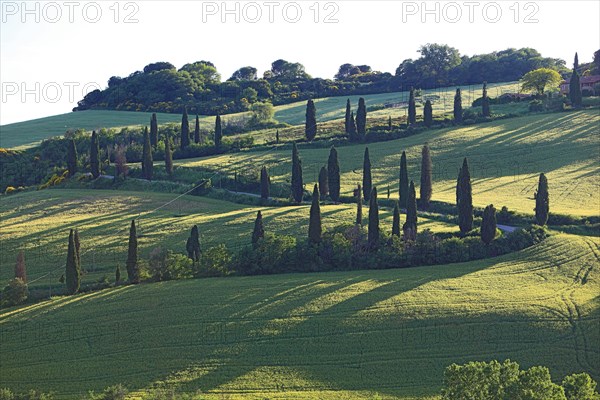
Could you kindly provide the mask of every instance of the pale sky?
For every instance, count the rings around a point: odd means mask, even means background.
[[[574,52],[578,50],[580,62],[591,61],[593,52],[600,48],[600,1],[423,1],[226,1],[49,1],[1,1],[0,52],[0,125],[69,112],[83,96],[85,88],[92,90],[98,85],[103,89],[111,76],[126,76],[152,62],[169,61],[178,68],[187,63],[202,60],[214,62],[225,81],[239,67],[249,65],[258,68],[260,76],[276,58],[302,63],[313,77],[332,78],[342,63],[368,64],[375,70],[393,73],[403,59],[418,57],[417,48],[425,43],[442,43],[457,48],[461,54],[472,55],[511,48],[533,47],[547,57],[563,58],[571,66]],[[223,14],[226,7],[232,13]],[[425,8],[432,13],[424,15]]]

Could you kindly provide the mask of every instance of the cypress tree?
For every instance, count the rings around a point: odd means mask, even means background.
[[[308,141],[312,141],[316,137],[317,131],[316,111],[314,102],[311,98],[307,103],[306,109],[305,122],[305,135]]]
[[[98,136],[96,132],[97,131],[93,131],[91,136],[90,149],[90,171],[94,179],[98,178],[100,175],[100,154]]]
[[[215,121],[215,126],[214,139],[215,147],[217,148],[221,147],[222,143],[222,132],[221,119],[220,115],[217,114]]]
[[[430,150],[427,144],[423,146],[422,151],[421,175],[420,180],[420,198],[421,204],[424,209],[428,208],[431,200],[432,194],[432,163],[431,159]]]
[[[194,137],[194,141],[196,144],[200,143],[200,125],[199,116],[198,114],[196,115],[195,126]]]
[[[464,235],[472,229],[473,223],[473,215],[472,192],[470,174],[467,160],[465,157],[459,176],[459,186],[458,190],[459,194],[458,202],[459,222],[460,232]]]
[[[392,119],[391,114],[388,118],[388,131],[392,131]]]
[[[482,106],[482,115],[485,117],[490,117],[491,113],[490,108],[490,101],[487,92],[487,82],[483,82]]]
[[[325,199],[329,193],[328,172],[327,168],[323,166],[320,170],[318,180],[319,190],[320,196],[321,194],[321,199]]]
[[[580,107],[582,104],[582,93],[580,83],[580,78],[578,72],[574,67],[570,80],[569,87],[569,96],[573,107]]]
[[[537,225],[543,226],[547,224],[549,213],[549,198],[548,183],[547,179],[542,172],[539,177],[538,188],[534,195],[536,203],[534,211],[535,211],[535,217]]]
[[[462,102],[461,89],[457,87],[456,92],[454,99],[454,110],[453,108],[454,119],[455,123],[462,123],[463,111],[462,106]]]
[[[181,131],[180,146],[182,150],[189,146],[190,142],[189,121],[188,115],[187,108],[184,107],[184,111],[183,113],[181,127]]]
[[[430,100],[426,100],[424,107],[424,113],[423,117],[424,119],[424,123],[426,127],[431,127],[433,123],[433,116],[432,105]]]
[[[74,139],[70,139],[68,142],[67,157],[67,161],[68,173],[70,177],[74,176],[74,175],[77,171],[77,151]]]
[[[165,170],[169,177],[172,177],[173,173],[173,163],[172,154],[171,143],[168,133],[165,137]]]
[[[190,235],[186,243],[186,248],[189,258],[194,262],[198,262],[200,259],[201,252],[199,232],[197,225],[194,225],[191,230]]]
[[[320,212],[319,193],[318,185],[315,183],[314,187],[311,206],[310,210],[309,229],[308,236],[310,244],[317,244],[321,242],[322,232],[321,216]]]
[[[358,184],[357,195],[356,194],[357,202],[357,203],[356,225],[362,226],[362,188],[360,184]]]
[[[408,123],[411,124],[415,124],[416,122],[416,107],[415,96],[415,92],[414,88],[411,87],[410,94],[409,94],[408,115]]]
[[[366,134],[367,112],[364,98],[359,98],[357,113],[356,116],[356,124],[357,134],[360,139],[364,138]]]
[[[349,136],[351,135],[350,127],[351,125],[351,120],[350,122],[351,114],[351,106],[350,99],[347,99],[345,114],[345,134]]]
[[[80,282],[81,274],[80,269],[79,260],[77,256],[76,247],[74,236],[74,230],[72,229],[70,230],[69,239],[67,257],[65,275],[65,280],[67,288],[67,292],[71,295],[77,293],[80,287]]]
[[[154,149],[155,149],[158,143],[158,126],[156,113],[153,113],[151,118],[150,125],[150,137],[151,143]]]
[[[142,174],[146,180],[152,180],[153,174],[153,166],[152,149],[148,129],[149,128],[145,127],[144,134],[143,152],[142,167]]]
[[[401,208],[406,208],[409,194],[409,184],[407,168],[407,163],[405,151],[403,151],[401,157],[400,163],[399,184],[399,200]]]
[[[256,248],[260,239],[264,238],[264,232],[265,234],[263,222],[262,215],[261,211],[257,211],[257,216],[255,220],[253,233],[252,236],[252,243],[254,248]]]
[[[132,220],[130,228],[128,247],[128,254],[126,264],[128,279],[130,283],[140,283],[140,278],[138,256],[138,246],[136,229],[135,220]]]
[[[363,179],[362,184],[363,192],[363,196],[366,201],[369,201],[372,189],[372,182],[371,165],[368,147],[366,147],[364,152],[363,171]]]
[[[400,214],[398,202],[396,202],[394,207],[393,214],[392,235],[395,236],[400,236]]]
[[[377,196],[377,190],[374,186],[371,193],[370,192],[369,209],[368,238],[368,244],[370,249],[376,249],[379,244],[380,231],[379,226],[379,218]]]
[[[294,143],[292,151],[292,170],[291,185],[292,197],[294,201],[298,204],[302,203],[303,195],[303,187],[302,166],[297,147],[296,143]]]
[[[576,51],[574,59],[574,68],[575,70],[579,69],[578,53]]]
[[[80,270],[81,270],[81,266],[80,249],[80,240],[79,236],[78,229],[75,229],[74,232],[75,253]]]
[[[356,120],[354,116],[354,112],[351,112],[351,115],[349,123],[350,124],[349,129],[349,139],[352,141],[358,141],[359,139],[358,132],[357,134]]]
[[[340,175],[340,168],[338,160],[338,155],[337,151],[333,145],[330,150],[328,161],[327,169],[328,177],[328,182],[329,194],[332,200],[337,203],[339,201],[341,180]]]
[[[260,178],[260,182],[261,198],[267,200],[270,196],[270,179],[266,166],[263,166],[261,170]]]
[[[411,181],[409,187],[409,197],[407,203],[407,208],[406,221],[403,227],[404,236],[405,240],[415,240],[417,232],[417,212],[416,195],[414,183],[415,182]]]
[[[17,278],[21,279],[23,282],[27,283],[27,279],[26,268],[25,259],[23,250],[20,250],[17,256],[14,273],[14,277]]]
[[[121,279],[121,272],[120,267],[118,264],[115,270],[115,283],[120,283]]]
[[[279,144],[280,140],[279,135],[279,131],[277,128],[276,133],[276,144]]]
[[[489,205],[484,209],[481,228],[481,240],[487,245],[491,243],[494,240],[496,232],[496,210],[493,205]]]

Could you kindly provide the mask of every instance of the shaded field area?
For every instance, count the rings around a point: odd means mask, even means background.
[[[600,116],[598,110],[532,115],[470,126],[427,131],[402,139],[368,144],[373,171],[373,183],[382,191],[388,187],[397,194],[400,155],[404,149],[407,153],[409,178],[419,185],[421,149],[426,142],[430,145],[433,162],[433,200],[455,203],[456,178],[463,158],[468,156],[473,186],[473,201],[476,206],[494,205],[498,208],[505,206],[512,210],[533,214],[534,202],[533,196],[537,185],[539,173],[545,173],[549,181],[551,212],[581,216],[597,215],[600,208]],[[291,150],[287,148],[264,152],[246,152],[196,159],[181,160],[176,162],[180,166],[210,168],[233,176],[237,172],[256,176],[263,165],[267,166],[274,182],[286,183],[290,181],[291,161]],[[338,151],[342,176],[342,194],[349,195],[362,178],[364,144],[339,147]],[[317,181],[320,168],[327,163],[329,148],[300,148],[305,182],[307,188]]]
[[[547,365],[557,381],[569,373],[586,371],[598,380],[600,348],[599,245],[596,239],[557,233],[534,247],[502,257],[475,262],[409,269],[206,279],[120,287],[71,297],[55,298],[38,304],[3,311],[0,316],[2,384],[15,390],[36,389],[56,391],[60,398],[78,398],[84,393],[124,381],[139,395],[153,387],[165,387],[181,392],[202,391],[207,399],[263,399],[366,398],[405,399],[420,396],[435,398],[439,391],[444,367],[454,362],[511,358],[522,366]]]

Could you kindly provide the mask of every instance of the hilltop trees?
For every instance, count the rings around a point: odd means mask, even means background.
[[[270,179],[266,166],[263,166],[261,170],[260,177],[260,182],[261,198],[265,200],[269,198],[270,194]]]
[[[481,227],[481,238],[483,242],[487,245],[491,243],[494,239],[496,234],[496,229],[497,225],[496,218],[496,210],[492,204],[490,204],[484,209]]]
[[[482,104],[482,113],[483,117],[490,117],[491,113],[490,108],[490,101],[487,92],[487,82],[483,82]]]
[[[377,198],[377,188],[373,187],[371,194],[370,192],[369,209],[368,232],[368,245],[371,250],[375,250],[379,245],[380,234],[379,219],[379,212]]]
[[[187,108],[184,107],[183,115],[182,116],[181,129],[180,146],[182,150],[189,146],[190,142],[189,122]]]
[[[126,263],[126,267],[128,275],[129,282],[135,284],[140,282],[140,272],[138,256],[138,246],[136,229],[135,220],[132,220],[130,228],[129,236],[128,249],[128,254]]]
[[[25,258],[23,250],[20,250],[17,256],[14,272],[14,277],[20,279],[24,282],[26,283],[27,281],[27,276],[26,269]]]
[[[407,168],[407,164],[406,155],[405,151],[403,151],[401,157],[400,163],[399,184],[399,200],[401,208],[406,208],[409,194],[409,184]]]
[[[536,203],[534,211],[535,211],[535,220],[538,225],[543,226],[547,224],[549,213],[549,200],[548,183],[547,179],[542,172],[539,177],[538,186],[537,190],[534,195],[535,201]]]
[[[316,111],[314,102],[311,98],[307,103],[306,109],[305,122],[305,135],[308,141],[312,141],[316,136],[317,130]]]
[[[458,215],[460,231],[464,235],[472,229],[473,223],[473,215],[472,192],[469,169],[467,159],[464,158],[462,167],[459,172],[457,188],[457,197]]]
[[[406,241],[411,240],[415,240],[417,233],[417,207],[415,187],[413,181],[410,181],[410,184],[408,192],[408,197],[406,209],[407,209],[406,216],[406,221],[403,226],[404,237]]]
[[[364,98],[359,98],[357,113],[356,116],[356,124],[357,134],[360,139],[364,139],[366,132],[367,116],[367,112]]]
[[[264,234],[265,234],[262,215],[261,211],[259,210],[256,217],[252,236],[252,244],[255,249],[258,245],[259,241],[264,238]]]
[[[194,225],[191,230],[190,235],[186,242],[186,250],[189,258],[195,263],[199,262],[201,253],[200,240],[198,226]]]
[[[201,140],[200,139],[200,125],[199,116],[197,113],[195,121],[194,139],[194,143],[199,144]]]
[[[398,202],[395,202],[395,204],[393,212],[392,235],[395,236],[400,237],[400,214]]]
[[[340,195],[340,186],[341,182],[340,175],[340,168],[338,160],[338,154],[336,149],[333,145],[330,150],[327,167],[328,181],[329,194],[331,198],[334,202],[338,202]]]
[[[422,147],[421,171],[420,184],[420,197],[421,205],[424,209],[428,208],[431,200],[432,194],[432,164],[430,150],[427,144]]]
[[[74,139],[70,139],[68,142],[67,155],[67,163],[68,173],[70,177],[74,176],[77,171],[77,152],[76,145]]]
[[[423,117],[424,119],[424,123],[426,127],[431,127],[433,123],[433,117],[432,104],[430,100],[426,100],[424,107],[424,113]]]
[[[356,225],[361,226],[362,224],[362,188],[360,184],[358,184],[358,187],[356,191],[357,207],[356,218],[356,222],[355,220]]]
[[[150,125],[150,135],[151,143],[153,148],[157,148],[156,147],[158,143],[158,126],[156,113],[153,113],[151,118]]]
[[[69,294],[73,294],[77,293],[80,287],[81,270],[80,263],[80,258],[77,251],[74,235],[74,231],[72,228],[70,231],[69,238],[67,256],[65,274],[65,280],[67,288],[67,291]]]
[[[318,178],[318,183],[321,199],[325,199],[329,193],[328,172],[326,167],[321,167]]]
[[[363,196],[366,201],[369,201],[372,189],[372,184],[371,165],[368,146],[366,147],[364,152],[363,169],[363,175],[362,184]]]
[[[463,116],[462,101],[461,89],[457,87],[456,92],[454,99],[454,104],[453,111],[454,119],[455,123],[461,123],[462,121]]]
[[[309,242],[312,244],[317,244],[321,242],[322,236],[322,228],[320,208],[319,197],[319,189],[317,184],[315,184],[313,189],[312,202],[310,210],[309,228],[308,235]]]
[[[415,92],[414,88],[411,87],[410,94],[409,93],[408,114],[408,123],[411,124],[415,124],[416,122],[416,109],[415,96]]]
[[[303,187],[302,166],[297,147],[298,146],[294,142],[292,152],[292,167],[291,186],[292,198],[295,203],[299,204],[302,202],[304,189]]]
[[[215,122],[214,143],[216,148],[220,148],[222,144],[222,138],[223,134],[222,133],[221,118],[219,114],[217,114],[216,117]]]
[[[97,131],[93,131],[91,136],[90,149],[90,171],[94,180],[100,176],[100,156],[98,136],[96,132]]]
[[[169,177],[172,177],[173,173],[173,161],[172,157],[171,140],[168,134],[167,134],[164,141],[165,143],[165,170]]]
[[[153,174],[153,162],[152,149],[149,135],[147,126],[145,127],[144,134],[143,152],[142,165],[142,174],[146,180],[152,180]]]

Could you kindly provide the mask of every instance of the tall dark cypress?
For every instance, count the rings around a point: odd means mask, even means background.
[[[129,236],[128,249],[128,254],[126,264],[128,279],[130,283],[140,283],[140,276],[138,254],[138,246],[136,229],[135,220],[132,220],[130,228]]]
[[[582,93],[580,83],[580,78],[578,72],[574,67],[570,80],[569,85],[569,96],[573,107],[580,107],[582,104]]]
[[[407,206],[406,221],[403,226],[404,239],[408,241],[409,240],[415,240],[417,232],[417,208],[415,187],[413,181],[411,181],[409,187]]]
[[[481,234],[481,239],[486,245],[492,242],[495,237],[497,224],[496,219],[496,210],[493,205],[488,205],[484,210],[483,215],[480,236]]]
[[[400,214],[398,202],[396,202],[394,208],[393,213],[392,234],[394,236],[400,236]]]
[[[369,201],[372,189],[372,180],[371,165],[368,146],[366,147],[364,152],[363,169],[363,178],[362,182],[363,196],[366,201]]]
[[[368,244],[370,249],[376,249],[379,244],[380,233],[379,222],[379,212],[377,198],[377,188],[373,187],[371,194],[370,192],[369,209],[368,232]]]
[[[356,192],[357,204],[356,222],[355,220],[356,225],[361,226],[362,224],[362,204],[363,200],[362,197],[362,188],[360,184],[358,184],[358,188]]]
[[[197,113],[195,122],[194,139],[194,143],[199,144],[200,142],[200,125],[199,116]]]
[[[166,134],[165,139],[165,170],[169,177],[172,177],[173,173],[173,164],[172,153],[171,142],[170,138],[168,134]]]
[[[359,137],[357,132],[356,121],[354,116],[354,112],[352,110],[349,125],[349,137],[350,141],[358,141]]]
[[[316,111],[314,102],[311,98],[307,103],[306,109],[305,122],[305,135],[308,141],[312,141],[316,137],[317,131]]]
[[[221,119],[220,115],[217,114],[215,121],[215,122],[214,143],[217,148],[221,147],[222,143],[222,132]]]
[[[100,175],[100,155],[98,135],[97,135],[96,131],[93,131],[91,136],[90,149],[90,171],[94,179],[98,178]]]
[[[455,123],[462,123],[463,111],[462,106],[462,102],[461,89],[457,87],[456,92],[454,99],[454,106],[453,110],[454,118]]]
[[[153,113],[151,118],[150,125],[150,137],[153,148],[157,148],[156,147],[158,143],[158,126],[156,113]]]
[[[347,99],[345,114],[345,134],[349,136],[351,135],[350,129],[351,123],[350,119],[351,117],[351,106],[350,99]]]
[[[304,189],[303,188],[302,165],[299,155],[296,143],[294,142],[292,152],[292,168],[291,185],[292,197],[294,201],[298,204],[302,203]]]
[[[67,292],[70,294],[74,294],[78,292],[80,287],[81,271],[80,269],[79,258],[77,255],[76,246],[74,235],[74,231],[72,228],[70,231],[69,238],[67,255],[65,275],[65,280],[67,288]]]
[[[190,259],[194,262],[199,262],[201,253],[200,240],[199,230],[197,225],[194,225],[190,231],[190,235],[186,243],[186,250]]]
[[[270,179],[266,166],[263,166],[261,170],[260,177],[260,182],[261,198],[267,200],[270,196]]]
[[[338,160],[338,154],[336,149],[333,145],[330,150],[328,161],[327,169],[328,177],[328,182],[329,194],[332,200],[337,203],[339,201],[340,193],[341,180],[340,175],[340,168]]]
[[[152,147],[150,142],[150,138],[148,130],[148,127],[145,127],[144,134],[143,154],[142,165],[142,174],[146,180],[152,180],[153,174],[153,166]]]
[[[77,151],[74,139],[70,139],[68,142],[67,155],[67,163],[68,173],[70,177],[74,176],[74,175],[77,171]]]
[[[459,186],[458,190],[460,194],[458,199],[459,225],[460,230],[463,235],[470,231],[473,225],[473,215],[472,192],[470,174],[467,160],[465,157],[461,170],[460,168],[459,182]]]
[[[401,208],[406,208],[408,199],[409,187],[409,183],[407,167],[407,163],[406,154],[403,150],[400,161],[399,184],[399,200]]]
[[[182,117],[181,129],[180,146],[182,150],[189,146],[190,142],[189,122],[188,111],[187,113],[187,108],[184,107],[184,111]]]
[[[328,172],[326,167],[322,167],[320,170],[318,178],[318,182],[319,190],[321,197],[321,199],[325,199],[329,194]]]
[[[431,127],[433,124],[433,116],[432,105],[430,100],[426,100],[424,107],[424,114],[423,119],[424,117],[424,123],[426,127]]]
[[[308,234],[309,242],[313,244],[317,244],[321,242],[322,236],[322,228],[320,208],[319,198],[320,198],[318,186],[319,185],[315,184],[313,189],[312,202],[310,210],[309,229]]]
[[[415,124],[416,122],[416,107],[415,96],[415,92],[414,88],[411,88],[409,96],[408,113],[408,120],[409,124]]]
[[[78,229],[75,229],[74,232],[74,236],[75,252],[80,271],[81,271],[81,264],[80,249],[80,245],[81,247]]]
[[[535,217],[537,225],[543,226],[547,224],[549,213],[549,199],[548,182],[546,177],[542,172],[539,177],[538,188],[534,195],[536,203],[534,211],[535,211]]]
[[[359,98],[357,113],[356,116],[356,124],[357,134],[360,139],[363,140],[366,134],[367,114],[366,106],[364,98]]]
[[[421,175],[420,180],[420,197],[421,205],[424,209],[428,209],[429,207],[432,195],[432,163],[430,151],[429,146],[425,144],[422,149]]]
[[[490,106],[490,101],[487,92],[487,82],[483,82],[482,106],[482,114],[484,117],[488,117],[491,115]]]
[[[392,129],[392,119],[391,114],[388,118],[388,131],[390,131],[391,133]]]
[[[257,214],[255,221],[254,226],[252,237],[252,244],[254,248],[256,248],[260,239],[264,238],[264,234],[265,234],[262,215],[261,211],[258,211]]]
[[[576,51],[574,58],[574,68],[575,70],[579,69],[578,53]]]

